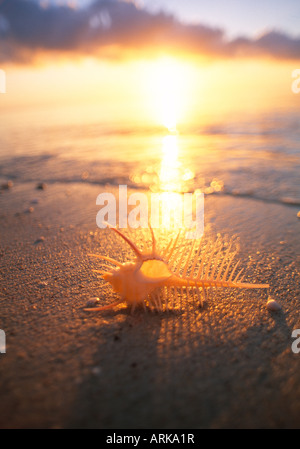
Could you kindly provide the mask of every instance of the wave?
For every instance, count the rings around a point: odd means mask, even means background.
[[[144,191],[149,189],[153,191],[153,185],[149,185],[134,182],[131,177],[126,174],[121,175],[113,174],[115,170],[111,164],[107,164],[103,172],[107,172],[101,176],[93,176],[85,170],[78,175],[74,174],[61,173],[61,175],[42,171],[41,166],[38,174],[34,171],[30,174],[23,170],[21,177],[19,171],[11,172],[0,167],[0,181],[5,181],[12,180],[16,184],[41,184],[39,183],[68,185],[73,184],[82,184],[102,187],[107,190],[110,186],[114,189],[122,185],[126,185],[128,189]],[[195,190],[203,192],[205,196],[215,197],[229,196],[233,198],[241,198],[263,202],[267,204],[277,204],[287,206],[300,207],[300,198],[289,196],[267,196],[264,191],[246,191],[240,190],[235,187],[226,186],[220,191],[214,191],[211,187],[209,180],[206,185],[194,183],[194,188],[186,191],[193,194]],[[42,158],[47,161],[47,156]],[[108,175],[109,171],[112,175]]]

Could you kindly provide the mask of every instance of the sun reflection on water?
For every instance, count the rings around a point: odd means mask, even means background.
[[[178,143],[177,136],[173,135],[168,135],[163,138],[162,145],[162,156],[160,170],[159,174],[159,178],[161,190],[166,191],[177,191],[179,186],[178,187],[178,182],[180,174],[180,163],[178,159]]]
[[[156,192],[157,198],[161,206],[161,228],[172,230],[180,228],[184,226],[183,213],[183,194],[191,191],[191,184],[195,175],[193,171],[184,166],[182,150],[179,143],[179,136],[177,132],[172,134],[166,135],[162,138],[161,147],[161,158],[156,170],[157,174],[156,181],[150,188],[151,192]]]
[[[183,193],[189,191],[189,182],[193,179],[195,174],[192,170],[185,167],[182,162],[182,157],[180,158],[178,135],[167,135],[163,137],[162,144],[162,154],[159,173],[159,190],[166,192],[172,192]]]

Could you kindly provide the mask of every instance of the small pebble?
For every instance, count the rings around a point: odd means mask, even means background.
[[[47,186],[45,183],[38,183],[36,187],[38,190],[45,190]]]
[[[8,181],[2,184],[1,185],[1,190],[8,190],[12,188],[13,187],[13,183],[12,181]]]
[[[98,297],[94,297],[87,301],[86,307],[94,307],[98,305],[99,303],[99,299]]]
[[[44,242],[45,238],[46,237],[42,236],[38,238],[35,242],[35,244],[36,244]]]
[[[102,371],[101,367],[97,366],[95,366],[91,368],[91,373],[96,376],[97,376],[101,375]]]
[[[267,302],[267,306],[266,304],[268,310],[273,311],[277,311],[281,310],[281,308],[280,304],[273,299],[271,298],[269,298]]]
[[[25,210],[25,213],[33,213],[34,211],[34,207],[30,206],[29,208]]]
[[[47,286],[49,284],[47,282],[43,281],[41,282],[37,285],[41,288],[43,288]]]

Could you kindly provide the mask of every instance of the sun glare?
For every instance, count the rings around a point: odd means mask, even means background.
[[[182,162],[182,157],[180,157],[180,148],[178,135],[171,134],[163,137],[162,142],[162,154],[159,175],[159,186],[161,191],[166,192],[178,192],[183,193],[189,191],[189,183],[194,179],[194,172],[189,168],[184,166]]]
[[[170,131],[175,131],[179,121],[183,119],[186,112],[189,82],[189,67],[181,61],[169,57],[165,57],[151,63],[147,68],[147,91],[152,111],[157,121],[164,126]]]

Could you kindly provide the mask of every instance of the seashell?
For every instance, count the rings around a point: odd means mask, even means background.
[[[262,289],[269,289],[269,284],[258,284],[244,283],[243,268],[237,271],[240,261],[233,262],[238,250],[234,246],[234,238],[228,241],[218,236],[215,241],[204,243],[202,238],[193,240],[188,251],[184,246],[179,244],[181,229],[163,250],[159,250],[152,228],[150,227],[152,239],[152,249],[143,251],[139,250],[135,244],[117,228],[109,226],[113,232],[117,233],[132,249],[136,257],[132,262],[122,263],[104,255],[89,254],[89,256],[95,257],[106,263],[113,264],[113,268],[106,266],[107,271],[101,270],[92,270],[102,276],[104,280],[110,283],[113,289],[120,297],[117,301],[109,305],[93,308],[86,308],[87,311],[100,311],[112,308],[124,302],[132,306],[132,313],[137,305],[142,305],[145,310],[148,305],[151,310],[166,311],[170,308],[174,308],[179,301],[178,292],[182,295],[186,295],[187,299],[198,297],[200,307],[207,298],[207,290],[212,290],[217,288]]]

